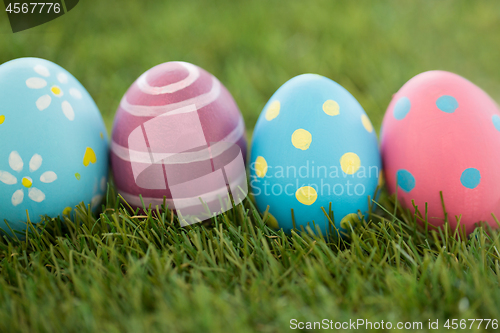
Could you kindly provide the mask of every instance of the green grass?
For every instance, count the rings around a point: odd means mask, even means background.
[[[320,321],[325,318],[335,321],[366,319],[371,321],[418,322],[428,325],[428,320],[439,320],[441,329],[447,318],[466,319],[497,318],[500,304],[500,266],[499,262],[500,234],[495,231],[478,229],[467,239],[449,229],[425,231],[424,227],[417,227],[414,214],[405,212],[386,197],[381,201],[386,210],[395,211],[395,215],[378,208],[352,231],[348,243],[339,238],[326,240],[307,232],[290,236],[268,228],[250,201],[203,225],[181,228],[171,213],[152,210],[145,215],[125,209],[109,190],[105,211],[96,218],[82,206],[78,208],[75,220],[47,219],[43,233],[32,227],[26,241],[3,239],[0,243],[1,263],[0,280],[0,331],[85,332],[150,332],[154,331],[175,332],[274,332],[287,330],[291,319],[302,321]]]
[[[370,320],[424,322],[439,320],[441,330],[447,318],[500,319],[500,232],[479,228],[468,239],[448,230],[429,230],[416,224],[418,216],[402,208],[385,195],[347,240],[318,238],[304,233],[288,236],[268,228],[250,201],[203,225],[181,228],[169,212],[151,211],[146,215],[123,208],[111,187],[102,213],[94,216],[81,206],[74,220],[48,219],[43,231],[33,228],[25,240],[0,238],[0,332],[157,332],[269,332],[288,331],[292,317],[300,321],[366,319]],[[46,25],[12,35],[5,14],[0,14],[0,63],[26,55],[48,59],[71,71],[92,94],[110,131],[117,104],[131,83],[148,68],[173,59],[195,63],[217,76],[233,94],[245,118],[250,135],[261,109],[277,88],[293,76],[308,72],[322,74],[341,84],[360,101],[378,130],[392,94],[413,76],[425,70],[442,69],[456,72],[478,84],[496,100],[500,100],[500,42],[500,3],[493,1],[215,1],[83,1],[70,13]]]

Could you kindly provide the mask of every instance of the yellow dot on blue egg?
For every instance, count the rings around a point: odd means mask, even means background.
[[[361,117],[361,120],[364,127],[369,133],[373,132],[373,127],[367,115],[363,114]]]
[[[456,99],[452,96],[447,95],[443,95],[436,100],[436,106],[442,111],[448,113],[453,113],[458,107],[458,103]]]
[[[266,111],[265,116],[266,120],[270,121],[274,119],[279,115],[280,111],[280,102],[277,100],[275,100],[269,105]]]
[[[304,129],[298,129],[293,132],[291,139],[293,146],[298,149],[302,150],[306,150],[309,148],[312,141],[312,136],[310,132]]]
[[[301,203],[305,205],[312,205],[317,199],[317,192],[313,187],[309,186],[303,186],[297,190],[295,195],[297,200]]]
[[[50,89],[51,91],[55,96],[60,97],[62,96],[62,92],[61,88],[58,87],[58,86],[54,86]]]
[[[356,154],[351,152],[347,152],[349,153],[346,153],[341,157],[340,162],[341,168],[344,173],[351,175],[356,173],[359,169],[361,165],[360,157]]]
[[[3,124],[5,120],[5,116],[4,115],[0,115],[0,124]]]
[[[399,169],[396,174],[397,184],[403,191],[408,192],[409,192],[414,189],[416,182],[415,178],[414,177],[409,171],[404,169]]]
[[[492,121],[494,126],[496,130],[500,131],[500,116],[495,114],[495,115],[492,116]]]
[[[479,184],[481,179],[481,175],[478,169],[474,168],[468,168],[463,171],[460,180],[463,186],[467,188],[472,189],[476,188]]]
[[[326,101],[325,101],[322,108],[325,113],[330,116],[334,116],[338,115],[340,110],[339,105],[336,101],[332,100],[328,100]]]
[[[268,165],[267,162],[264,157],[260,156],[256,157],[255,166],[256,175],[261,178],[265,177],[266,174],[268,169]]]
[[[351,213],[342,218],[340,225],[343,229],[351,229],[349,228],[354,227],[357,225],[361,222],[359,217],[358,214],[354,213]]]
[[[31,178],[29,177],[24,177],[22,180],[22,185],[27,188],[31,188],[32,187],[32,183],[33,183]]]
[[[399,99],[394,106],[393,113],[394,117],[398,120],[400,120],[404,119],[409,112],[411,108],[411,104],[410,99],[404,96],[400,98]]]

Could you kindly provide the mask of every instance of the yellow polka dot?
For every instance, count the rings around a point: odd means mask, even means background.
[[[373,132],[373,127],[367,115],[363,114],[361,117],[361,120],[363,125],[368,132]]]
[[[278,222],[274,216],[268,213],[268,218],[267,216],[266,224],[270,227],[274,229],[279,229],[279,225]]]
[[[266,174],[268,169],[268,165],[267,162],[264,157],[260,156],[258,156],[256,160],[255,165],[256,175],[261,178],[265,177]]]
[[[292,135],[291,139],[293,146],[299,149],[303,150],[307,150],[309,147],[312,141],[312,137],[311,133],[306,130],[302,129],[297,129]]]
[[[63,215],[70,215],[70,214],[72,210],[72,208],[70,207],[66,207],[63,211]]]
[[[80,180],[81,176],[79,173],[75,173],[75,176],[77,180]]]
[[[339,106],[337,102],[333,100],[327,100],[323,105],[323,110],[326,114],[331,116],[335,116],[339,114]]]
[[[266,120],[270,121],[277,117],[279,115],[280,109],[280,102],[278,101],[273,101],[269,106],[267,109],[265,116]]]
[[[101,139],[104,139],[104,136],[102,132],[100,132],[100,135]]]
[[[0,115],[0,124],[4,123],[5,120],[5,116],[4,115]]]
[[[295,195],[298,201],[306,205],[311,205],[315,202],[317,198],[317,194],[316,190],[312,187],[308,186],[303,186],[305,187],[302,187],[297,190]]]
[[[32,184],[32,179],[28,177],[24,177],[22,180],[22,185],[27,188],[31,188]]]
[[[62,94],[62,92],[60,88],[56,86],[54,86],[51,88],[51,92],[56,96],[61,96]]]
[[[354,213],[352,213],[347,215],[341,220],[340,225],[343,229],[350,229],[351,226],[354,227],[358,224],[361,223],[360,219],[358,215]]]
[[[350,152],[348,152],[341,157],[340,161],[341,167],[344,173],[352,175],[353,174],[357,172],[360,167],[361,164],[360,159],[357,154]]]
[[[92,148],[88,147],[87,147],[84,155],[83,162],[84,166],[86,166],[86,167],[91,163],[96,163],[96,157],[95,153]]]

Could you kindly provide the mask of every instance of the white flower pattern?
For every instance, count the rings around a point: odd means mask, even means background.
[[[42,65],[36,65],[33,69],[38,74],[43,77],[32,77],[27,79],[26,82],[27,87],[31,89],[42,89],[48,86],[47,78],[51,76],[49,69]],[[51,104],[54,98],[52,97],[61,98],[65,95],[63,90],[58,84],[52,84],[50,88],[50,92],[39,97],[35,103],[38,110],[42,111],[48,108]],[[66,99],[61,102],[61,108],[66,118],[73,122],[75,114],[71,103]],[[69,95],[76,99],[82,99],[82,94],[78,89],[74,88],[69,88]],[[59,83],[64,85],[68,83],[68,75],[62,72],[57,75],[57,80]]]
[[[28,190],[28,197],[35,202],[41,202],[45,199],[45,195],[42,191],[35,187],[33,187],[33,178],[26,176],[21,179],[21,185]],[[19,173],[24,169],[24,162],[17,151],[12,151],[9,156],[9,164],[12,170]],[[0,170],[0,182],[1,182],[7,185],[14,185],[18,183],[18,178],[10,173],[9,172]],[[41,167],[43,159],[39,154],[34,154],[30,160],[29,167],[30,172],[35,172]],[[24,191],[22,188],[15,191],[11,199],[13,206],[17,206],[23,202],[24,198]],[[55,172],[51,171],[47,171],[42,174],[39,180],[43,183],[51,183],[58,179]]]

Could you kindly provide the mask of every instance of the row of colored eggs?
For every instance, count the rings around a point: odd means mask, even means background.
[[[265,106],[255,128],[250,159],[250,189],[259,210],[267,213],[269,223],[286,231],[308,225],[328,233],[333,222],[337,228],[345,229],[365,214],[382,178],[382,159],[389,190],[408,208],[414,207],[435,226],[444,223],[443,198],[448,219],[453,227],[459,221],[471,233],[476,222],[485,221],[495,227],[495,215],[500,217],[500,174],[496,170],[500,157],[500,113],[494,101],[477,86],[455,74],[435,71],[421,74],[408,81],[393,97],[383,122],[381,152],[372,124],[361,106],[349,92],[335,82],[319,75],[307,74],[293,78],[280,87]],[[42,215],[55,216],[70,213],[73,207],[83,201],[97,207],[106,191],[109,154],[118,191],[134,207],[167,204],[171,209],[191,205],[197,192],[210,193],[215,199],[218,193],[225,193],[235,156],[246,156],[246,144],[243,118],[231,95],[215,77],[197,66],[182,62],[170,62],[154,67],[139,77],[124,95],[116,115],[110,144],[98,109],[87,91],[70,73],[49,61],[33,58],[22,58],[0,65],[0,228],[22,230],[28,218],[35,224]],[[220,168],[226,171],[213,177]]]

